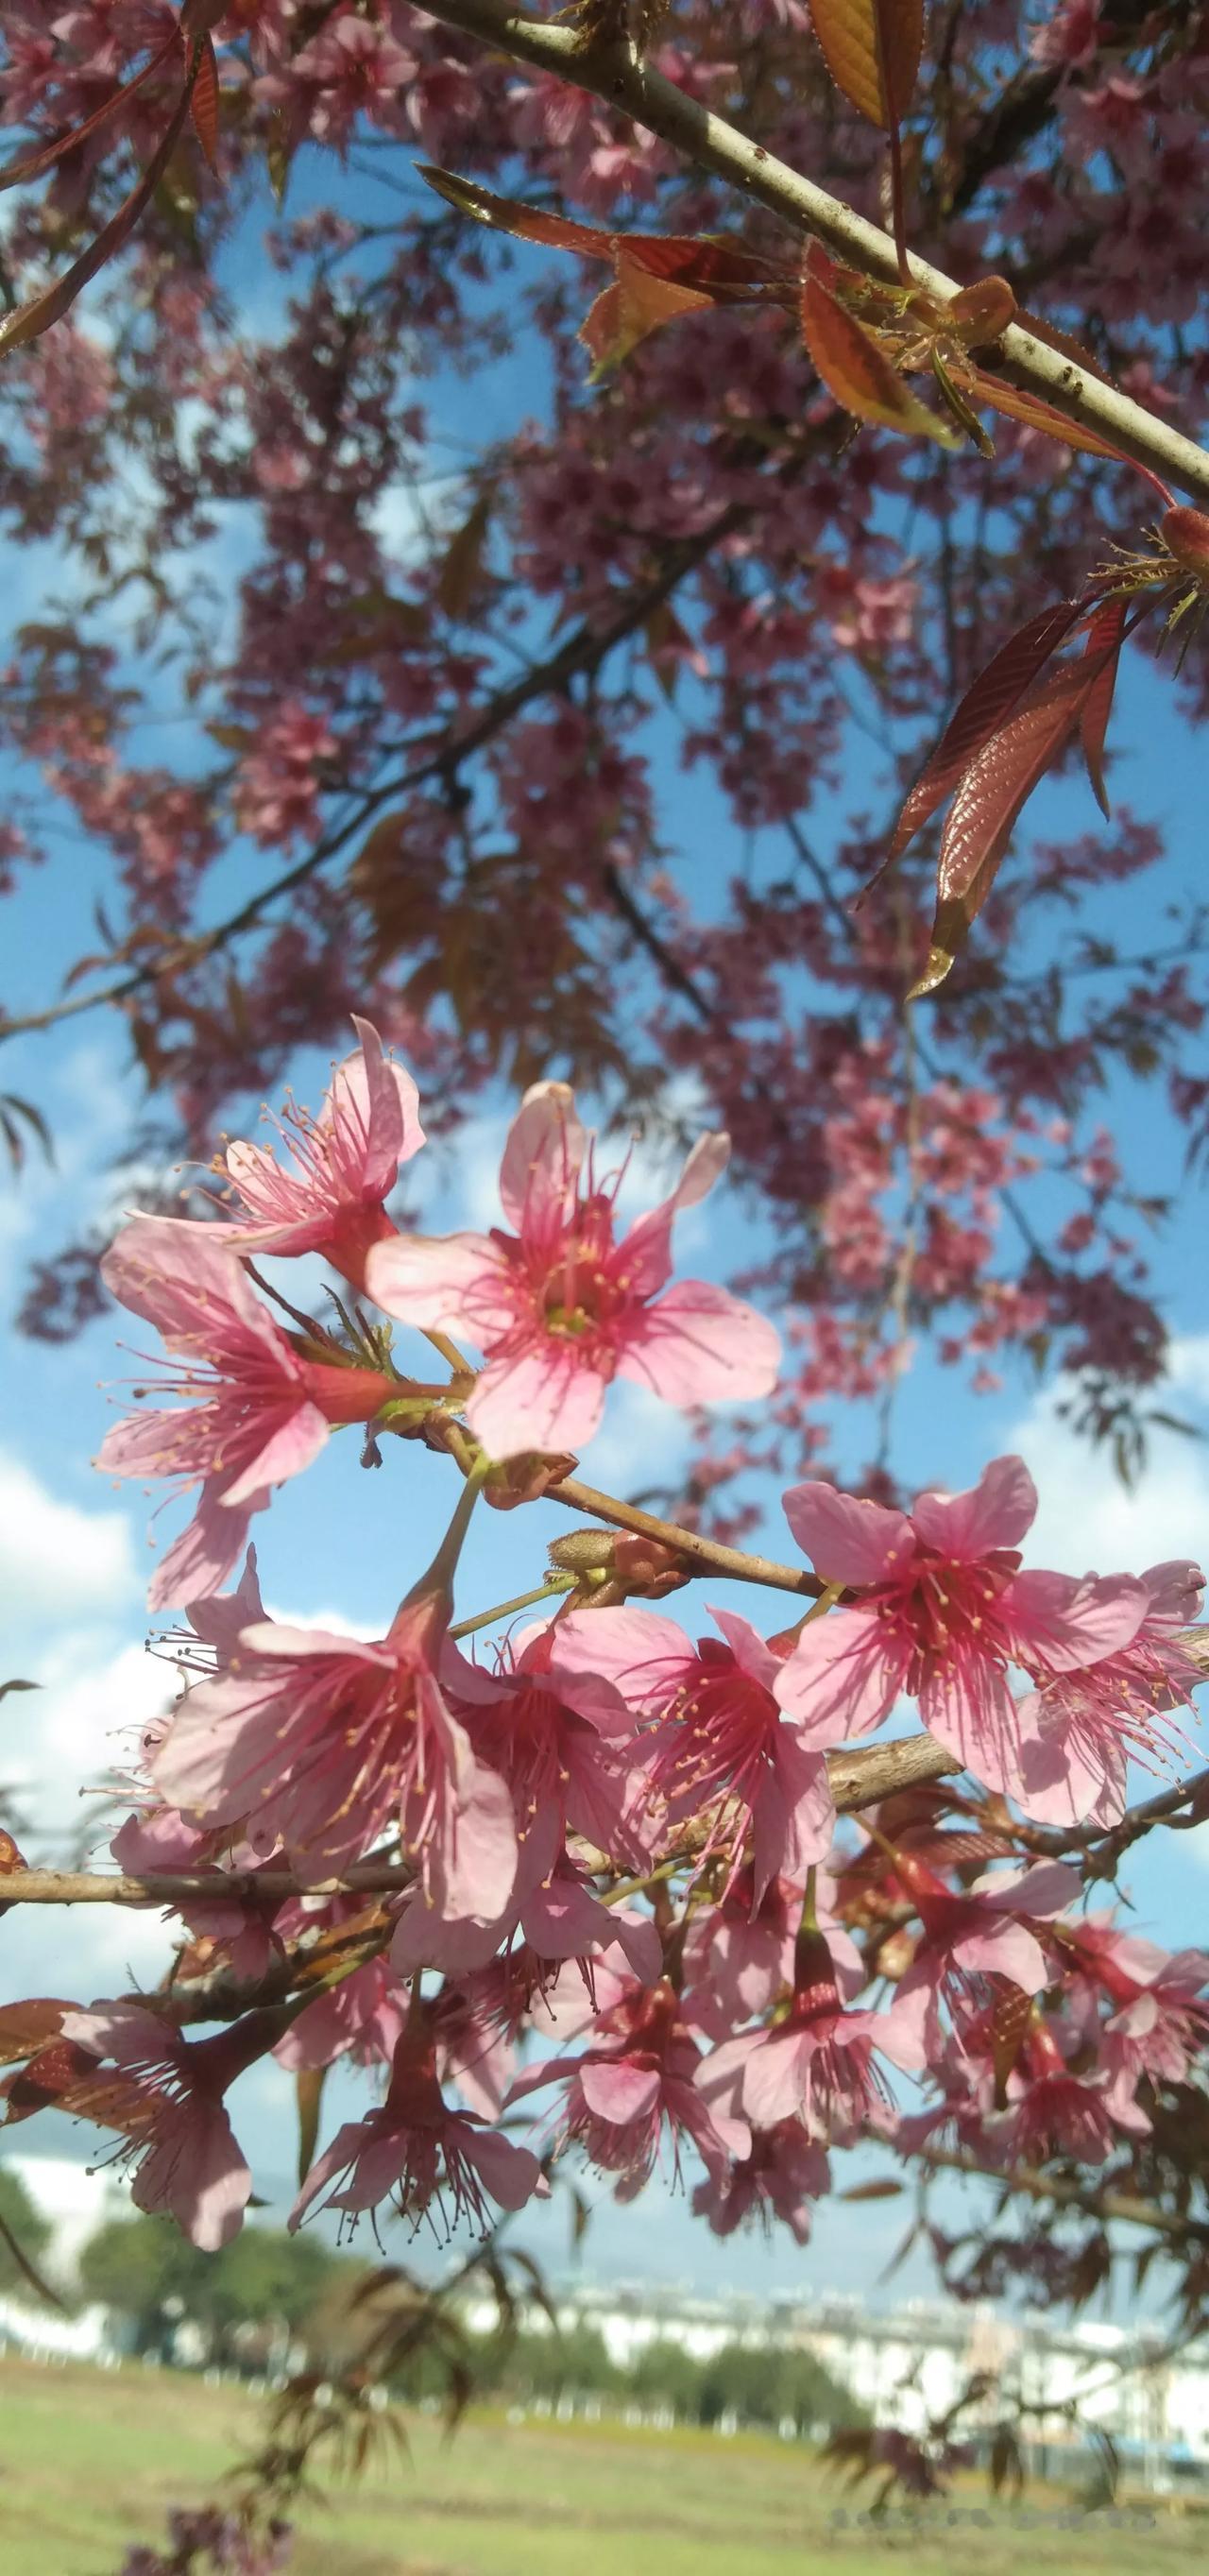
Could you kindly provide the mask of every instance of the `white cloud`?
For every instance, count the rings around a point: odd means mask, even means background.
[[[1064,1390],[1060,1385],[1040,1393],[1002,1443],[1023,1456],[1037,1484],[1040,1508],[1028,1541],[1028,1561],[1068,1572],[1138,1572],[1167,1558],[1209,1558],[1209,1444],[1159,1428],[1148,1435],[1147,1467],[1131,1488],[1120,1483],[1108,1450],[1093,1448],[1058,1416]],[[1160,1390],[1155,1400],[1194,1422],[1209,1409],[1209,1336],[1174,1345],[1169,1389]]]
[[[10,1453],[0,1451],[0,1598],[4,1599],[9,1633],[24,1632],[49,1614],[59,1623],[89,1613],[119,1611],[137,1596],[137,1583],[131,1525],[125,1512],[108,1507],[92,1510],[56,1498],[32,1470]]]

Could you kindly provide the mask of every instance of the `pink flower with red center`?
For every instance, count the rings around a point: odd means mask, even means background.
[[[640,1866],[646,1854],[628,1818],[634,1800],[633,1713],[608,1675],[562,1663],[557,1654],[561,1625],[529,1629],[516,1646],[503,1648],[494,1674],[458,1659],[458,1680],[450,1685],[454,1704],[481,1759],[508,1781],[513,1800],[520,1853],[516,1894],[528,1893],[546,1880],[563,1850],[569,1829],[615,1858]]]
[[[829,1851],[836,1819],[824,1754],[803,1744],[799,1728],[784,1718],[773,1693],[781,1663],[750,1622],[736,1614],[710,1608],[724,1641],[702,1638],[695,1647],[676,1623],[650,1613],[603,1607],[557,1622],[551,1660],[557,1673],[602,1675],[634,1711],[657,1722],[640,1748],[645,1795],[663,1807],[669,1829],[705,1814],[712,1819],[703,1857],[724,1848],[736,1873],[750,1831],[753,1867],[753,1905],[758,1907],[771,1881],[779,1875],[799,1878]]]
[[[757,1906],[754,1902],[754,1872],[745,1865],[718,1903],[693,1914],[684,1943],[684,2014],[695,2031],[717,2042],[729,2038],[739,2026],[770,2009],[781,1990],[792,1986],[796,1936],[802,1913],[804,1885],[774,1878]],[[851,1936],[835,1919],[823,1901],[821,1872],[816,1887],[816,1910],[821,1929],[825,1932],[839,1989],[847,1999],[867,1982],[867,1968]]]
[[[128,2132],[137,2161],[133,2190],[134,2203],[147,2214],[169,2211],[194,2245],[215,2252],[238,2234],[252,2187],[252,2176],[238,2146],[221,2096],[264,2044],[252,2018],[206,2041],[189,2042],[154,2012],[132,2002],[119,2001],[64,2015],[62,2037],[99,2060],[116,2065],[129,2078],[138,2116]]]
[[[396,2044],[386,2101],[359,2122],[345,2124],[310,2172],[288,2221],[292,2232],[316,2206],[332,2208],[351,2218],[389,2199],[415,2230],[437,2208],[447,2234],[465,2220],[485,2235],[493,2222],[491,2203],[508,2210],[520,2209],[543,2184],[539,2159],[483,2123],[475,2113],[455,2110],[446,2103],[436,2073],[435,2045],[428,2014],[421,2007]]]
[[[1030,2025],[1019,2060],[1007,2083],[1008,2109],[987,2115],[985,2136],[996,2162],[1036,2163],[1050,2156],[1067,2156],[1087,2165],[1102,2163],[1124,2134],[1137,2137],[1149,2134],[1151,2122],[1132,2097],[1133,2081],[1121,2070],[1106,2066],[1077,2074],[1068,2063],[1051,2023],[1039,2014]]]
[[[706,2059],[696,2081],[706,2101],[743,2114],[756,2129],[774,2129],[785,2119],[799,2119],[812,2139],[844,2145],[854,2143],[874,2109],[890,2100],[875,2056],[880,2053],[908,2072],[923,2066],[922,2008],[892,2009],[887,2013],[844,2008],[828,1943],[821,1933],[804,1931],[799,1937],[794,1989],[787,2010],[768,2027],[727,2041]]]
[[[1029,1996],[1041,1993],[1056,1973],[1033,1926],[1046,1926],[1078,1900],[1082,1883],[1079,1873],[1062,1861],[1042,1861],[1010,1874],[990,1873],[967,1890],[954,1893],[935,1872],[910,1852],[897,1852],[894,1871],[918,1911],[923,1930],[910,1965],[896,1985],[896,2004],[904,2008],[916,1994],[925,1998],[924,2040],[930,2063],[944,2047],[939,2008],[943,2002],[959,2020],[986,2006],[988,1978],[1006,1980]]]
[[[1209,2034],[1209,1955],[1190,1948],[1171,1955],[1152,1942],[1119,1931],[1106,1916],[1063,1925],[1060,1946],[1089,1990],[1094,2018],[1092,2026],[1107,2064],[1136,2079],[1144,2073],[1163,2081],[1182,2082]],[[1116,2007],[1103,2024],[1099,2023],[1098,2004],[1106,1996]]]
[[[994,1460],[973,1490],[954,1496],[932,1491],[918,1496],[910,1515],[839,1494],[825,1483],[805,1483],[784,1496],[790,1527],[824,1580],[856,1591],[857,1601],[807,1624],[776,1679],[779,1703],[815,1741],[863,1735],[881,1724],[903,1692],[917,1699],[927,1728],[990,1788],[1010,1793],[1029,1810],[1023,1765],[1021,1719],[1006,1678],[1009,1664],[1054,1675],[1077,1670],[1130,1645],[1143,1620],[1149,1595],[1131,1578],[1076,1579],[1048,1571],[1022,1570],[1017,1545],[1036,1515],[1036,1489],[1020,1458]]]
[[[151,1608],[216,1594],[241,1552],[251,1515],[267,1507],[273,1486],[310,1465],[336,1425],[371,1421],[398,1390],[397,1381],[377,1370],[316,1361],[301,1354],[270,1318],[217,1228],[180,1220],[138,1216],[122,1230],[101,1266],[106,1284],[121,1303],[154,1325],[184,1366],[157,1382],[156,1392],[186,1398],[182,1407],[157,1405],[114,1426],[103,1441],[96,1465],[120,1477],[166,1477],[201,1491],[194,1520],[168,1551],[148,1591]]]
[[[1206,1669],[1189,1651],[1184,1634],[1201,1611],[1205,1579],[1198,1565],[1179,1560],[1152,1567],[1140,1579],[1147,1605],[1134,1638],[1083,1668],[1038,1675],[1039,1688],[1021,1702],[1023,1802],[1030,1815],[1055,1824],[1112,1824],[1123,1814],[1127,1801],[1127,1770],[1130,1759],[1154,1769],[1157,1755],[1178,1753],[1186,1742],[1181,1730],[1159,1722],[1178,1708],[1191,1705],[1191,1693],[1206,1680]]]
[[[187,1691],[152,1766],[157,1784],[176,1806],[207,1825],[254,1825],[284,1848],[293,1866],[322,1877],[348,1867],[391,1828],[414,1859],[423,1896],[440,1914],[501,1913],[511,1891],[518,1859],[511,1803],[505,1782],[476,1759],[465,1730],[451,1712],[437,1675],[446,1651],[447,1595],[428,1592],[403,1604],[385,1640],[370,1642],[263,1621],[243,1630],[228,1669]]]
[[[424,1145],[416,1086],[410,1075],[387,1055],[372,1024],[353,1015],[361,1047],[337,1068],[318,1118],[290,1103],[278,1125],[286,1160],[248,1141],[228,1143],[222,1162],[240,1204],[222,1228],[223,1239],[237,1248],[292,1255],[318,1250],[354,1285],[364,1287],[366,1255],[371,1244],[389,1238],[395,1230],[383,1209],[401,1167]]]
[[[579,1449],[600,1424],[606,1388],[617,1375],[633,1380],[674,1404],[757,1398],[770,1392],[778,1374],[779,1340],[772,1326],[723,1288],[689,1280],[661,1294],[670,1275],[672,1223],[677,1212],[702,1200],[726,1167],[730,1140],[714,1134],[699,1140],[671,1197],[615,1239],[615,1187],[596,1186],[588,1143],[567,1085],[543,1082],[530,1090],[510,1131],[500,1174],[501,1201],[511,1232],[400,1239],[372,1248],[367,1264],[368,1291],[385,1311],[419,1327],[464,1336],[484,1352],[486,1361],[466,1410],[467,1423],[489,1453],[499,1459],[528,1450]]]
[[[671,2142],[673,2180],[679,2179],[682,2140],[689,2139],[709,2170],[722,2170],[728,2158],[747,2154],[751,2137],[746,2121],[708,2104],[695,2084],[701,2053],[683,2021],[673,1988],[665,1980],[653,1989],[632,1988],[595,2017],[591,2045],[576,2057],[555,2057],[525,2072],[510,2089],[509,2104],[556,2083],[565,2086],[564,2109],[558,2124],[557,2151],[576,2144],[594,2167],[619,2176],[615,2197],[625,2202],[638,2196],[657,2165],[666,2128]]]
[[[809,2242],[813,2205],[831,2188],[827,2156],[796,2119],[789,2119],[770,2130],[753,2131],[749,2153],[722,2171],[710,2171],[693,2192],[693,2213],[705,2217],[714,2233],[725,2238],[754,2219],[768,2235],[774,2220],[787,2227],[799,2246]]]

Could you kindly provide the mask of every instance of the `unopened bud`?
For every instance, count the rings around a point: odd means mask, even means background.
[[[548,1553],[554,1566],[575,1573],[582,1583],[589,1576],[610,1581],[611,1597],[619,1601],[633,1594],[656,1599],[688,1582],[692,1571],[673,1550],[640,1534],[582,1529],[550,1544]]]
[[[1168,549],[1178,562],[1203,582],[1209,583],[1209,515],[1186,505],[1179,505],[1167,511],[1160,522],[1160,534]]]
[[[574,1472],[579,1460],[570,1453],[546,1454],[531,1451],[492,1465],[483,1488],[485,1501],[498,1510],[509,1510],[541,1498],[551,1487],[561,1483]]]

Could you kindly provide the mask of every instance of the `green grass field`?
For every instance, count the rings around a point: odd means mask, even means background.
[[[824,2576],[954,2576],[1091,2576],[1189,2576],[1204,2563],[1204,2520],[1163,2514],[1148,2529],[1085,2519],[1075,2528],[1059,2520],[1065,2499],[1051,2489],[1031,2491],[1022,2517],[988,2507],[982,2487],[966,2486],[951,2517],[934,2507],[909,2529],[900,2515],[885,2533],[872,2532],[806,2453],[763,2437],[629,2431],[617,2426],[513,2425],[484,2413],[446,2444],[428,2419],[416,2419],[412,2464],[350,2488],[337,2489],[301,2524],[296,2576],[632,2576]],[[0,2361],[0,2576],[116,2576],[131,2540],[159,2541],[167,2502],[200,2503],[235,2453],[256,2437],[257,2399],[242,2391],[128,2365],[119,2375],[50,2368]]]

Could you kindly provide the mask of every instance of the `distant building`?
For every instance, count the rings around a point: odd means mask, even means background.
[[[51,2230],[45,2261],[53,2278],[72,2279],[83,2245],[106,2223],[131,2215],[130,2190],[119,2169],[112,2166],[90,2167],[67,2159],[12,2153],[3,2156],[3,2169],[14,2174]]]

